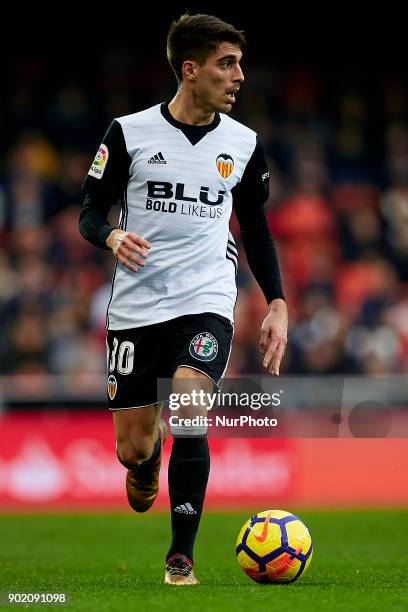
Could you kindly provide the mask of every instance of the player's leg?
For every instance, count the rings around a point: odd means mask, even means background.
[[[134,510],[144,512],[150,508],[158,492],[159,472],[161,460],[161,447],[164,440],[165,428],[164,422],[160,422],[161,406],[157,397],[157,374],[159,367],[160,354],[157,348],[159,344],[157,340],[163,336],[165,330],[159,325],[152,325],[141,328],[118,330],[109,330],[107,336],[108,366],[108,390],[109,406],[113,414],[116,438],[117,457],[128,470],[126,478],[126,487],[129,503]]]
[[[193,584],[197,582],[192,571],[194,545],[199,526],[210,468],[210,460],[206,430],[198,419],[196,426],[171,428],[174,438],[169,467],[169,492],[171,505],[172,539],[167,559],[165,582],[169,584]],[[231,347],[233,331],[231,323],[222,317],[205,313],[180,318],[177,324],[179,328],[175,337],[180,339],[179,346],[175,346],[174,352],[178,355],[178,366],[173,379],[173,393],[190,393],[194,390],[212,394],[216,389],[215,381],[219,383],[226,369]],[[181,416],[208,416],[207,401],[196,406],[180,407],[178,411]]]
[[[150,508],[158,494],[162,447],[167,435],[165,423],[160,419],[161,403],[144,407],[119,410],[114,410],[113,415],[116,437],[116,446],[118,459],[128,470],[126,478],[126,488],[129,504],[135,511],[144,512]]]
[[[144,407],[120,409],[113,410],[113,417],[116,439],[116,447],[119,460],[126,466],[136,467],[150,458],[154,452],[158,439],[161,404],[154,404]]]
[[[201,517],[210,468],[210,459],[206,432],[206,428],[200,425],[188,427],[172,428],[174,437],[168,472],[169,492],[171,508],[172,538],[170,547],[166,557],[166,574],[165,581],[169,584],[196,584],[197,581],[192,570],[194,545]],[[173,385],[173,393],[179,394],[202,390],[206,393],[212,393],[214,385],[207,375],[187,367],[179,367],[175,373]],[[194,417],[207,416],[206,403],[198,406],[185,406],[180,408],[179,417],[194,419]]]

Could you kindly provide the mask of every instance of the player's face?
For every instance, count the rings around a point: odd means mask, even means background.
[[[219,45],[216,51],[209,56],[203,66],[197,66],[197,75],[195,83],[195,93],[198,104],[211,112],[220,112],[227,113],[231,111],[232,106],[235,102],[235,96],[241,84],[244,80],[244,76],[240,64],[242,53],[239,47],[225,41]]]

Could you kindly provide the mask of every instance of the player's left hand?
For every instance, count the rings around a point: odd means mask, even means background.
[[[279,376],[279,371],[280,365],[287,343],[288,314],[286,302],[281,299],[274,299],[270,304],[270,312],[264,320],[261,328],[260,351],[264,355],[263,366],[273,375]]]

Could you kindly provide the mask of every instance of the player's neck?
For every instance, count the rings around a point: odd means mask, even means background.
[[[192,96],[187,95],[185,91],[179,91],[175,96],[168,106],[169,111],[176,120],[182,123],[193,125],[209,125],[214,121],[215,113],[207,110],[199,106]]]

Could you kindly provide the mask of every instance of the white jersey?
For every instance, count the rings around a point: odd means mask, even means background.
[[[141,112],[119,118],[112,123],[92,165],[86,185],[96,191],[102,186],[113,195],[117,184],[123,183],[122,206],[119,228],[139,234],[152,244],[143,267],[134,273],[117,261],[112,284],[112,292],[108,310],[107,327],[111,330],[134,328],[169,320],[183,315],[209,312],[219,314],[232,322],[237,291],[235,279],[237,268],[237,251],[229,227],[233,198],[232,189],[239,184],[257,144],[257,136],[255,132],[225,115],[217,115],[212,126],[197,126],[204,128],[203,136],[193,144],[177,121],[172,120],[166,105],[158,105]]]

